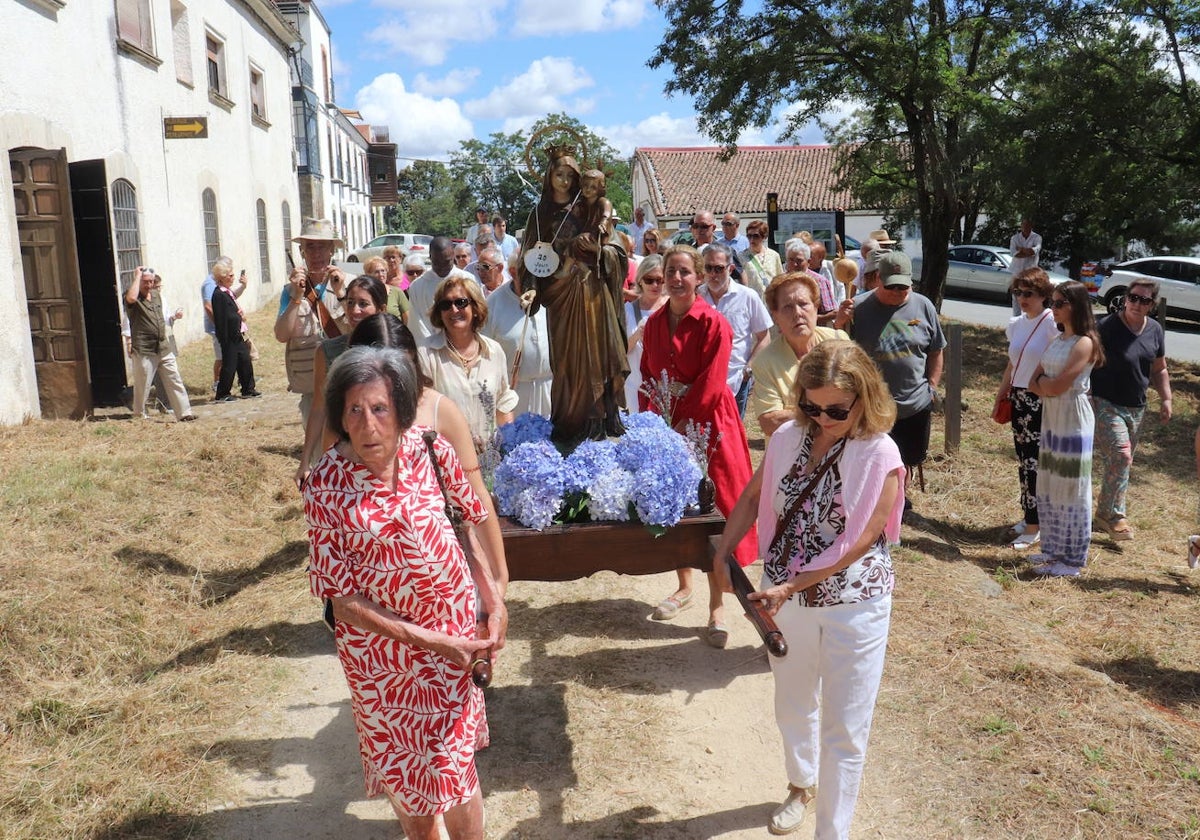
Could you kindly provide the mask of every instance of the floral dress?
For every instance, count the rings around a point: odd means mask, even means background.
[[[1094,415],[1087,393],[1092,364],[1087,364],[1063,394],[1042,398],[1042,419],[1037,488],[1037,506],[1039,514],[1042,552],[1048,560],[1056,560],[1079,568],[1086,564],[1091,532],[1091,485]],[[1050,343],[1041,360],[1042,367],[1047,376],[1056,377],[1062,372],[1080,336],[1060,336]]]
[[[332,447],[315,467],[304,488],[305,513],[309,524],[311,592],[319,599],[359,594],[421,627],[460,637],[476,636],[476,595],[469,567],[444,511],[445,505],[419,427],[404,431],[397,460],[395,491],[378,481],[366,466],[350,461]],[[335,631],[338,654],[348,682],[368,796],[386,792],[393,803],[410,815],[436,815],[469,800],[479,788],[474,759],[476,743],[487,744],[487,729],[482,691],[471,683],[470,673],[439,655],[339,621]],[[451,498],[470,522],[479,523],[487,513],[470,486],[449,444],[439,436],[434,447]]]
[[[801,514],[795,530],[792,550],[777,558],[770,552],[764,553],[764,573],[774,586],[786,583],[795,573],[788,568],[796,555],[814,559],[830,547],[846,527],[846,515],[843,505],[843,447],[835,445],[828,451],[820,464],[814,465],[807,475],[788,470],[775,488],[772,504],[776,517],[782,517],[792,506],[813,473],[820,469],[825,460],[835,460],[818,480],[815,488],[801,506]],[[796,594],[801,607],[820,607],[861,602],[891,593],[894,588],[894,575],[887,539],[882,535],[866,553],[847,567],[818,583],[811,599],[808,590]],[[791,434],[802,435],[796,461],[804,466],[810,462],[813,441],[810,433],[794,429],[789,425],[780,447]]]

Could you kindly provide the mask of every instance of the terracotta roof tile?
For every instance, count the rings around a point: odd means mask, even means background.
[[[729,161],[720,161],[720,147],[667,148],[647,147],[635,149],[634,167],[641,167],[647,181],[656,216],[687,216],[702,208],[716,212],[761,213],[766,211],[766,193],[778,192],[780,211],[871,209],[857,206],[850,192],[834,190],[836,151],[831,145],[816,146],[773,146],[741,147]]]

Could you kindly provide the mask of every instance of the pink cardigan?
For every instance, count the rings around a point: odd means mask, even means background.
[[[829,568],[843,559],[846,550],[863,534],[888,475],[898,469],[902,488],[905,472],[899,452],[893,440],[884,433],[863,439],[848,439],[839,461],[845,522],[845,529],[826,550],[815,558],[793,557],[788,568],[794,573]],[[770,440],[763,462],[763,475],[758,514],[759,555],[765,557],[773,540],[777,521],[784,511],[775,506],[779,483],[787,475],[798,455],[807,430],[789,420],[777,430]],[[884,532],[889,542],[899,541],[904,496],[901,491],[889,516]]]

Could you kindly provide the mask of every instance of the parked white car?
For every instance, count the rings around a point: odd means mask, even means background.
[[[347,258],[347,262],[357,262],[361,263],[375,257],[380,257],[385,247],[398,246],[406,258],[410,254],[419,254],[429,265],[429,246],[433,238],[431,235],[407,233],[390,233],[376,237],[364,246],[350,253]]]
[[[1011,281],[1011,264],[1013,257],[1011,251],[1005,247],[976,244],[964,244],[949,248],[949,261],[945,288],[947,292],[952,291],[1001,299],[1010,299],[1009,288]],[[1068,276],[1048,271],[1051,282],[1055,285],[1070,280]],[[922,261],[919,256],[913,259],[914,276],[920,276]]]
[[[1110,273],[1101,286],[1099,295],[1110,312],[1118,311],[1123,305],[1125,292],[1137,278],[1152,278],[1160,283],[1160,297],[1166,300],[1169,315],[1200,321],[1200,258],[1187,256],[1158,256],[1129,261],[1113,266]]]

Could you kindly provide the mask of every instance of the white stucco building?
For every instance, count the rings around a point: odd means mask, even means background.
[[[371,207],[371,183],[368,172],[369,139],[352,121],[357,113],[340,109],[336,103],[333,78],[331,32],[317,5],[309,0],[276,0],[275,5],[298,33],[291,69],[294,129],[300,189],[301,213],[304,218],[329,218],[346,242],[345,254],[363,245],[374,236]]]
[[[0,174],[0,334],[0,424],[19,423],[26,417],[82,416],[95,405],[114,405],[126,380],[126,361],[120,333],[121,294],[138,264],[153,267],[164,279],[163,295],[170,308],[183,307],[186,317],[173,328],[180,342],[203,335],[200,286],[217,254],[228,254],[251,281],[241,303],[252,310],[276,296],[287,278],[285,242],[299,226],[299,199],[293,149],[289,48],[297,36],[270,0],[21,0],[0,3],[0,91],[0,154],[8,158]]]

